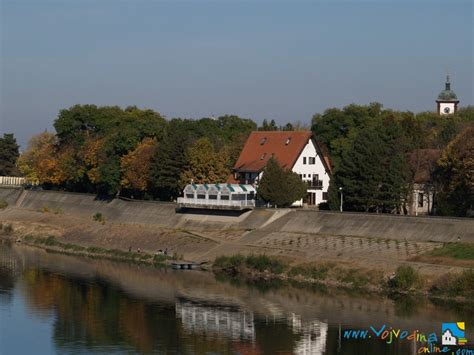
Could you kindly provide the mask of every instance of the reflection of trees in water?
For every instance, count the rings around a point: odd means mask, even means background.
[[[3,243],[0,243],[0,301],[4,301],[8,302],[11,300],[12,294],[15,284],[16,275],[19,273],[21,265],[18,259],[11,252],[9,246]]]

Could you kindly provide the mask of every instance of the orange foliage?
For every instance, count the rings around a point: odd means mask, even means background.
[[[121,159],[121,169],[122,175],[121,186],[125,188],[135,189],[141,191],[145,191],[148,187],[151,179],[150,174],[151,164],[153,156],[156,152],[157,146],[156,140],[151,138],[145,138],[134,150],[125,155]]]

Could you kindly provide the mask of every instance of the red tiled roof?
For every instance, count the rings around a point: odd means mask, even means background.
[[[269,159],[273,156],[277,159],[280,165],[284,168],[291,169],[305,146],[312,135],[312,131],[253,131],[250,135],[246,142],[237,162],[234,167],[234,170],[246,172],[257,172],[262,170],[266,165]]]
[[[432,181],[432,174],[435,168],[436,161],[440,158],[441,152],[439,149],[417,149],[409,154],[409,164],[411,169],[413,173],[415,183],[426,183]]]

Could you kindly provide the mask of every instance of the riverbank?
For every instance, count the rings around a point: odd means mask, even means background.
[[[354,289],[362,289],[378,293],[386,292],[386,281],[402,266],[411,267],[422,282],[411,287],[415,291],[420,287],[422,294],[434,293],[455,297],[466,288],[457,275],[469,279],[469,274],[463,274],[474,268],[472,234],[474,220],[416,218],[332,214],[301,210],[260,210],[237,216],[218,216],[195,213],[180,214],[174,211],[174,205],[147,202],[99,201],[83,194],[65,194],[56,192],[24,193],[20,191],[14,206],[9,205],[0,211],[1,234],[13,241],[17,240],[52,251],[99,258],[154,264],[156,255],[165,250],[174,259],[211,264],[215,262],[215,272],[240,275],[247,278],[280,279]],[[264,256],[282,263],[284,270],[248,268],[247,257]],[[219,258],[244,258],[239,267],[226,268],[219,264]],[[428,237],[435,228],[440,229],[433,240]],[[424,230],[418,237],[414,232],[418,227]],[[380,237],[374,234],[377,228],[381,228]],[[448,290],[441,287],[449,282]],[[169,263],[171,258],[159,262]],[[405,229],[407,238],[402,238]],[[340,221],[343,226],[335,227]],[[446,236],[442,242],[443,232]]]
[[[401,266],[388,278],[379,270],[350,268],[345,265],[332,262],[320,263],[294,264],[287,259],[271,257],[264,255],[250,255],[246,256],[238,254],[231,256],[222,256],[217,258],[209,265],[205,265],[204,270],[211,271],[217,276],[224,275],[230,278],[246,282],[268,282],[271,286],[275,281],[285,284],[300,285],[299,287],[323,288],[361,294],[376,294],[380,296],[393,298],[404,297],[427,297],[439,300],[454,301],[458,303],[471,303],[474,298],[474,273],[473,269],[466,270],[459,274],[445,274],[432,282],[425,282],[424,278],[410,266]],[[104,259],[130,263],[144,264],[156,267],[170,267],[171,263],[179,259],[178,255],[169,256],[161,253],[153,255],[142,251],[124,251],[117,249],[108,249],[91,246],[87,247],[75,244],[61,242],[54,237],[41,237],[28,235],[21,239],[16,239],[11,235],[2,235],[1,240],[10,244],[15,243],[42,249],[48,252],[98,259]],[[2,225],[0,230],[4,232],[10,229]]]

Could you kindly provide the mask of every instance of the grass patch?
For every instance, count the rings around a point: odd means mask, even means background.
[[[0,209],[4,209],[8,207],[8,202],[2,199],[0,199]]]
[[[292,277],[295,276],[302,276],[318,280],[322,280],[326,279],[330,268],[325,265],[314,266],[316,265],[299,265],[290,269],[288,276]]]
[[[440,247],[433,250],[428,253],[428,255],[433,256],[440,256],[449,257],[457,259],[470,260],[474,260],[474,245],[469,243],[446,243]]]

